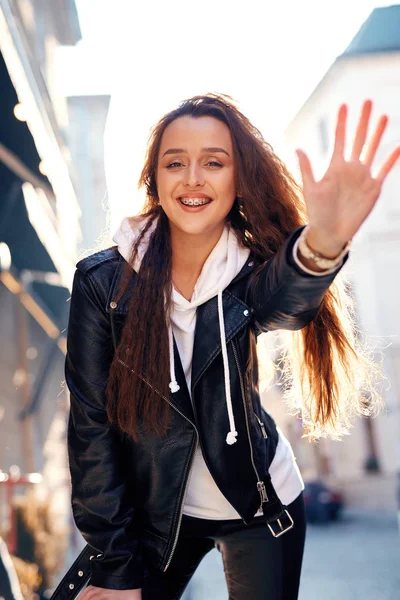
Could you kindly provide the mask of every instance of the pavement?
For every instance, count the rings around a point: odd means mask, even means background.
[[[299,600],[400,600],[400,539],[397,516],[394,511],[380,513],[375,510],[359,509],[352,507],[345,510],[338,522],[321,525],[309,525],[307,535]],[[185,593],[183,600],[228,600],[221,558],[217,550],[213,550],[206,556],[194,576]]]

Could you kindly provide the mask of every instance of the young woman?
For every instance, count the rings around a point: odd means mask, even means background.
[[[256,342],[259,332],[289,329],[295,343],[286,361],[296,394],[302,392],[302,417],[310,435],[340,434],[353,413],[367,410],[361,392],[369,389],[370,360],[357,349],[344,292],[334,280],[348,256],[349,242],[376,203],[384,180],[400,154],[400,147],[393,151],[374,178],[369,172],[388,119],[382,116],[361,160],[371,111],[371,101],[364,103],[349,161],[344,158],[347,106],[339,109],[332,161],[323,179],[315,181],[309,160],[303,151],[297,151],[304,185],[302,192],[256,128],[224,96],[206,95],[187,100],[154,127],[140,183],[146,188],[147,200],[141,215],[124,220],[114,239],[117,245],[78,262],[71,299],[66,377],[71,395],[69,442],[73,513],[78,527],[95,554],[91,564],[91,580],[81,600],[179,599],[202,557],[215,546],[221,551],[230,599],[294,600],[298,594],[305,533],[302,481],[289,443],[260,404]]]

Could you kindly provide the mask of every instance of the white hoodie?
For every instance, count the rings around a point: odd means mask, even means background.
[[[171,380],[170,387],[173,393],[179,389],[175,377],[175,369],[173,357],[173,334],[175,338],[182,364],[189,393],[191,388],[191,372],[197,307],[218,295],[219,320],[224,369],[226,399],[230,428],[226,438],[228,444],[235,444],[237,435],[232,407],[230,392],[229,370],[226,347],[222,301],[222,292],[240,271],[249,257],[250,250],[241,244],[233,230],[226,226],[218,242],[206,260],[195,286],[190,302],[173,287],[172,299],[171,324],[169,339]],[[183,513],[200,518],[219,519],[234,519],[241,518],[218,489],[206,465],[199,446],[198,447],[189,481]],[[275,490],[283,503],[288,504],[296,498],[304,486],[289,443],[278,428],[279,440],[275,456],[270,467],[270,473]],[[144,221],[141,217],[123,220],[113,239],[117,245],[121,255],[128,261],[134,243],[143,227]],[[138,271],[150,237],[156,224],[153,225],[140,247],[134,269]]]

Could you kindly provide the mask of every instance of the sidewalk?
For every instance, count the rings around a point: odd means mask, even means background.
[[[397,526],[397,516],[393,512],[380,514],[375,511],[351,508],[346,510],[340,522],[322,526],[309,526],[306,544],[305,556],[299,600],[400,600],[400,537]],[[220,554],[214,549],[203,561],[184,596],[184,600],[228,600]]]

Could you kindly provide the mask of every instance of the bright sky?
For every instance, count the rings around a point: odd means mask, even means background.
[[[346,47],[374,8],[392,3],[376,0],[247,0],[177,1],[155,0],[76,0],[84,40],[74,48],[62,49],[59,58],[59,89],[68,95],[112,93],[113,97],[106,134],[106,160],[109,196],[112,207],[112,220],[117,222],[122,214],[132,211],[136,190],[136,180],[142,164],[143,151],[149,128],[157,118],[176,105],[178,101],[194,94],[215,91],[229,94],[239,102],[241,108],[279,152],[285,127],[316,86],[335,59]]]

